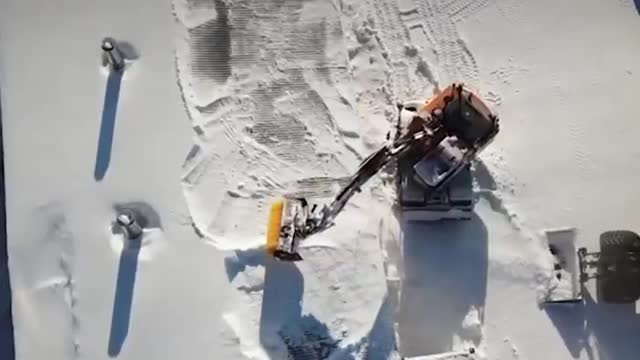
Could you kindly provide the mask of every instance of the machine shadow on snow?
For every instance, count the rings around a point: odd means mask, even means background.
[[[118,356],[122,348],[124,342],[128,334],[131,315],[133,296],[136,274],[138,266],[138,257],[142,242],[138,239],[130,241],[128,247],[123,248],[120,257],[113,307],[110,333],[108,347],[108,356],[113,357]]]
[[[312,314],[302,314],[302,304],[304,289],[304,278],[296,265],[290,262],[282,262],[272,258],[267,258],[265,266],[265,278],[260,323],[260,342],[271,358],[278,359],[285,358],[291,360],[323,360],[330,359],[355,360],[352,353],[353,347],[360,344],[348,346],[344,348],[340,347],[342,340],[333,337],[327,325],[318,319]]]
[[[581,352],[585,352],[589,360],[602,359],[600,360],[635,359],[640,351],[640,344],[637,340],[640,329],[640,316],[635,313],[634,304],[619,304],[597,303],[588,291],[583,291],[583,302],[575,304],[557,304],[545,306],[545,310],[574,359],[581,358]],[[596,344],[596,350],[593,349],[589,343],[590,337]],[[593,352],[597,352],[597,357]]]
[[[234,256],[225,258],[225,266],[230,282],[248,266],[264,266],[265,272],[259,331],[261,345],[271,358],[284,358],[292,360],[321,360],[335,358],[346,360],[354,360],[351,347],[340,348],[341,339],[334,338],[325,324],[311,314],[302,314],[302,306],[304,287],[304,277],[296,265],[290,262],[283,262],[266,256],[264,248],[234,251]],[[392,352],[393,343],[387,341],[393,338],[393,327],[390,308],[386,302],[381,308],[370,336],[377,341],[370,347],[378,350],[373,359],[384,358],[383,355]]]
[[[111,155],[117,110],[120,93],[121,83],[123,72],[113,70],[109,72],[106,88],[99,135],[94,173],[94,178],[99,181],[103,179],[109,166]]]
[[[394,329],[393,306],[388,296],[385,296],[374,322],[373,326],[367,337],[368,343],[367,360],[384,360],[389,359],[391,355],[396,349],[396,344],[394,338],[395,336]]]
[[[464,329],[463,323],[469,311],[478,310],[479,322],[483,324],[483,316],[486,294],[488,261],[487,230],[484,223],[476,214],[468,221],[445,221],[436,223],[422,222],[408,222],[403,225],[403,242],[402,249],[405,276],[401,285],[401,295],[398,313],[398,332],[400,351],[405,356],[416,356],[440,353],[452,350],[454,334],[461,339],[471,341],[477,345],[481,340],[482,334],[473,329]]]
[[[234,256],[228,256],[224,258],[225,269],[227,274],[228,279],[230,282],[234,280],[238,273],[242,272],[249,266],[255,267],[260,266],[265,266],[266,258],[264,254],[265,250],[262,248],[257,249],[243,250],[234,250]]]
[[[260,342],[264,349],[272,356],[277,356],[281,342],[280,332],[285,324],[294,324],[299,322],[302,317],[302,302],[304,290],[304,279],[302,274],[295,264],[291,263],[281,262],[265,256],[264,261],[265,270],[264,279],[264,285],[260,321]]]
[[[234,256],[225,257],[225,268],[230,282],[248,267],[265,266],[264,279],[259,330],[261,346],[268,352],[271,358],[280,358],[283,354],[282,342],[284,341],[281,331],[285,325],[296,326],[302,319],[302,301],[304,290],[304,279],[302,274],[294,263],[282,262],[266,256],[264,247],[259,249],[241,250],[234,251]]]
[[[490,171],[481,159],[476,159],[472,162],[473,166],[472,171],[473,177],[477,182],[478,186],[481,191],[485,191],[487,190],[492,191],[497,189],[497,184]]]

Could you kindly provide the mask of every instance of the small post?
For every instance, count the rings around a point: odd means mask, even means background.
[[[131,212],[123,212],[117,216],[117,223],[124,229],[128,239],[132,240],[137,238],[142,235],[143,231],[142,227],[139,224]]]
[[[124,66],[124,58],[121,51],[118,47],[115,39],[108,37],[103,40],[101,46],[102,50],[108,61],[108,62],[113,69],[117,71],[121,70]]]

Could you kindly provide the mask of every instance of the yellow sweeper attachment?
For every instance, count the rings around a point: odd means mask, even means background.
[[[272,203],[270,211],[267,233],[267,241],[266,250],[268,254],[279,259],[287,261],[298,261],[303,259],[296,251],[297,244],[296,240],[301,237],[307,227],[307,204],[304,199],[288,198],[287,197],[278,199]]]
[[[272,256],[274,256],[279,245],[281,228],[282,228],[282,221],[285,199],[281,198],[274,202],[271,206],[269,217],[267,232],[267,246],[266,244],[267,252]]]

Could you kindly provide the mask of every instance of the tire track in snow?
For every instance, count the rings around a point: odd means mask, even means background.
[[[429,86],[437,86],[437,78],[433,75],[428,61],[415,45],[415,41],[412,37],[412,31],[423,26],[420,21],[417,8],[413,6],[404,7],[395,0],[371,1],[370,4],[377,31],[376,37],[386,59],[389,70],[389,86],[392,92],[391,97],[401,100],[406,100],[426,91]],[[432,48],[431,44],[427,41],[419,44],[422,50],[428,50]]]
[[[390,38],[385,37],[387,30],[381,31],[380,42],[382,46],[389,49],[390,67],[391,71],[390,78],[395,80],[392,84],[393,95],[399,99],[405,100],[415,97],[416,93],[424,92],[425,88],[423,75],[426,63],[420,55],[416,52],[411,44],[411,40],[409,28],[406,24],[406,18],[415,16],[418,13],[413,9],[403,12],[398,5],[396,1],[387,1],[380,2],[380,9],[378,12],[379,19],[386,19],[392,26],[394,36]],[[436,81],[432,78],[426,78],[427,82],[426,86],[436,85]]]
[[[388,69],[386,73],[386,80],[392,94],[397,94],[401,91],[397,83],[409,82],[409,77],[406,69],[402,68],[403,63],[398,56],[402,51],[402,46],[408,40],[408,36],[403,31],[398,15],[398,10],[395,6],[395,2],[379,1],[369,1],[369,5],[373,11],[373,24],[374,28],[384,29],[384,31],[376,31],[375,36],[376,40],[382,51],[382,55]]]
[[[490,0],[453,0],[444,6],[449,14],[453,19],[455,23],[456,22],[466,19],[489,5]]]
[[[387,84],[391,92],[389,98],[404,100],[418,93],[427,93],[429,87],[438,87],[454,81],[474,82],[478,81],[478,66],[474,55],[457,30],[457,22],[463,20],[489,5],[489,0],[440,2],[432,0],[425,1],[411,0],[383,0],[379,1],[368,1],[364,9],[372,20],[375,35],[389,70]]]
[[[377,42],[377,48],[366,41],[360,41],[360,45],[350,58],[353,65],[362,67],[363,61],[359,58],[380,52],[385,60],[386,87],[389,92],[387,98],[403,101],[410,98],[429,97],[427,90],[444,86],[453,81],[473,82],[478,80],[478,66],[474,55],[458,32],[456,22],[464,19],[486,6],[489,1],[453,1],[446,4],[431,0],[427,1],[409,0],[368,1],[361,9],[353,2],[354,12],[360,11],[368,15],[366,23],[373,28],[374,36]],[[476,345],[484,343],[482,307],[471,309],[465,318],[458,324],[461,328],[459,334],[463,341]],[[378,93],[366,90],[359,93],[359,102],[367,104],[383,101],[384,97]],[[366,109],[360,118],[370,119],[376,115],[376,111],[367,105],[359,108]],[[429,331],[437,331],[437,325],[422,324]],[[342,17],[356,23],[359,20]],[[370,67],[379,71],[374,65]],[[419,347],[418,342],[412,345]]]
[[[458,32],[456,23],[470,16],[488,5],[490,0],[458,0],[447,3],[433,0],[415,0],[411,2],[407,0],[402,2],[406,6],[400,10],[400,14],[406,14],[403,19],[406,28],[413,29],[411,39],[414,44],[425,50],[432,50],[431,54],[427,53],[423,54],[438,70],[439,77],[443,84],[455,81],[462,81],[469,82],[478,80],[478,70],[475,58]]]

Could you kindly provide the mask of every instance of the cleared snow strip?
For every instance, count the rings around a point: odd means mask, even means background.
[[[339,178],[350,174],[357,164],[360,156],[357,143],[342,136],[357,133],[356,116],[348,99],[349,80],[345,48],[341,45],[342,29],[335,8],[326,1],[242,1],[228,2],[212,0],[208,1],[174,1],[174,12],[180,22],[185,41],[179,44],[177,53],[178,79],[196,136],[196,142],[185,163],[182,183],[194,224],[200,234],[219,249],[246,249],[256,246],[260,237],[264,236],[268,207],[272,197],[295,190],[290,187],[296,181],[320,177]]]

